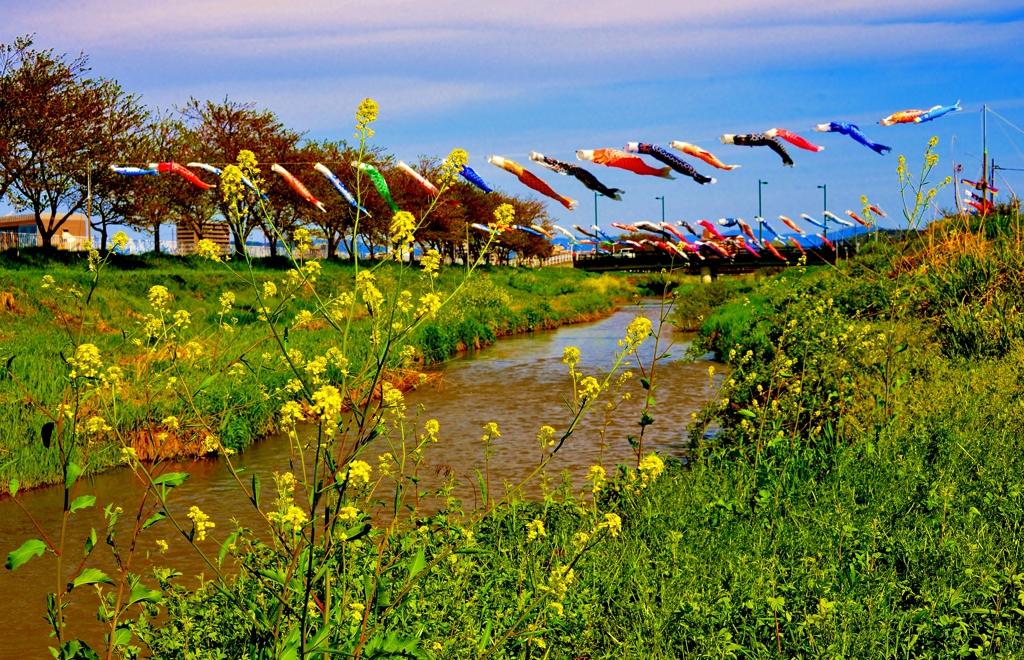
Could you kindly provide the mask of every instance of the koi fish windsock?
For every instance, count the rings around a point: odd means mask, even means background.
[[[820,234],[816,234],[817,237],[834,252],[837,251],[835,247],[824,235]]]
[[[785,261],[785,259],[781,253],[779,253],[777,249],[772,245],[770,241],[765,241],[763,244],[766,249],[779,259]]]
[[[414,179],[427,193],[433,196],[441,194],[438,188],[424,177],[402,161],[398,161],[397,167]]]
[[[771,138],[780,138],[802,149],[814,152],[820,152],[824,150],[823,146],[816,145],[797,134],[782,128],[773,128],[764,132],[765,136]]]
[[[790,236],[788,239],[791,244],[799,250],[801,254],[806,254],[805,250],[800,244],[794,237]]]
[[[614,228],[630,232],[638,232],[639,230],[638,228],[632,225],[627,225],[622,223],[612,222],[611,225]]]
[[[593,150],[577,150],[576,155],[579,160],[592,162],[603,165],[625,169],[639,175],[655,176],[668,179],[675,179],[671,175],[672,167],[653,168],[648,165],[639,157],[619,150],[606,148]]]
[[[530,235],[540,237],[545,235],[531,227],[519,225],[510,225],[511,229],[519,230]]]
[[[700,220],[695,223],[701,226],[710,232],[713,236],[719,240],[724,240],[724,236],[720,233],[714,225],[706,220]]]
[[[915,122],[916,118],[928,111],[922,110],[905,110],[893,113],[877,122],[883,126],[891,126],[897,124]],[[934,106],[932,110],[938,109],[941,106]]]
[[[737,240],[733,241],[741,247],[746,250],[754,256],[760,258],[761,256],[757,251],[746,242],[743,237],[737,237]]]
[[[738,225],[738,218],[720,218],[717,222],[720,226],[733,227]]]
[[[544,167],[560,174],[574,177],[590,190],[617,201],[621,201],[621,195],[625,192],[620,189],[610,188],[603,184],[590,172],[578,166],[551,158],[537,152],[531,152],[530,159]]]
[[[686,154],[697,158],[716,168],[724,170],[733,170],[739,168],[741,165],[726,165],[716,157],[709,152],[695,145],[686,142],[676,141],[671,141],[669,146]]]
[[[711,249],[717,253],[724,258],[731,259],[732,255],[721,246],[714,241],[705,241],[701,244]]]
[[[720,141],[724,144],[734,144],[740,146],[747,146],[751,147],[760,146],[767,146],[777,153],[782,159],[784,165],[793,167],[795,164],[782,144],[777,138],[769,137],[765,135],[757,133],[740,135],[725,134],[720,137]]]
[[[219,177],[223,174],[221,169],[209,164],[196,162],[189,162],[186,167],[200,169],[209,172]],[[253,182],[243,175],[241,178],[243,185],[255,193],[259,194],[263,201],[269,201],[269,198],[257,188]]]
[[[781,239],[781,236],[769,222],[763,218],[758,217],[754,219],[757,220],[760,226],[767,230],[775,237]]]
[[[673,235],[680,241],[684,243],[688,242],[685,237],[681,232],[671,225],[667,223],[660,223],[659,226],[666,231],[670,232]]]
[[[553,228],[561,233],[568,238],[571,244],[578,244],[577,238],[570,232],[564,228],[557,225],[553,225]]]
[[[817,221],[817,220],[807,214],[801,214],[801,218],[813,225],[827,230],[827,226],[821,222]]]
[[[488,162],[517,176],[521,183],[538,192],[557,201],[570,211],[580,202],[558,194],[549,185],[515,162],[498,156],[489,156]]]
[[[280,165],[275,163],[271,166],[271,170],[281,175],[293,190],[302,198],[326,214],[326,210],[321,202],[316,199],[305,186],[293,175]]]
[[[739,225],[742,232],[752,241],[756,244],[757,240],[752,230],[751,226],[742,220],[740,219],[736,219]]]
[[[868,208],[874,213],[881,217],[887,217],[886,213],[878,207],[874,205],[869,205]]]
[[[384,177],[376,167],[367,163],[353,161],[352,166],[366,173],[383,199],[385,200],[392,212],[397,212],[400,210],[391,197],[387,183]]]
[[[854,224],[828,211],[824,211],[823,215],[837,223],[846,227],[854,227]]]
[[[166,162],[162,163],[152,163],[148,164],[148,168],[162,173],[169,172],[175,173],[191,183],[204,190],[210,189],[214,186],[206,183],[201,180],[192,172],[180,164],[175,162]]]
[[[716,179],[699,174],[691,165],[656,145],[637,142],[628,142],[623,150],[628,153],[638,153],[650,156],[667,165],[675,171],[691,178],[701,185],[716,183]]]
[[[699,237],[700,235],[690,224],[684,221],[678,221],[676,226],[681,226],[685,229],[691,234],[696,237]]]
[[[364,214],[368,216],[370,215],[368,211],[357,203],[356,199],[339,178],[329,169],[321,163],[316,163],[313,168],[322,174],[334,188],[352,207],[357,209]]]
[[[892,150],[891,147],[875,143],[866,136],[857,125],[844,122],[832,122],[825,124],[815,125],[814,130],[818,132],[836,132],[848,136],[863,145],[882,155]]]
[[[923,123],[936,119],[952,112],[961,110],[959,99],[953,106],[937,106],[921,114],[912,120],[916,123]]]
[[[535,224],[531,224],[530,228],[540,233],[549,239],[555,238],[553,234],[552,234],[542,226]]]
[[[489,193],[494,192],[474,170],[467,165],[463,165],[458,173],[470,183],[485,193]]]
[[[779,220],[792,229],[802,235],[805,232],[795,224],[794,221],[787,217],[782,215],[778,215]]]
[[[577,225],[571,225],[572,229],[573,229],[579,233],[591,238],[595,239],[600,240],[598,236],[588,231]]]
[[[158,175],[159,173],[156,169],[150,168],[144,168],[125,166],[119,166],[111,165],[110,167],[111,171],[117,174],[127,176],[135,176]]]
[[[643,230],[658,234],[670,239],[673,236],[655,224],[647,221],[639,221],[634,223],[635,226]]]
[[[871,228],[873,226],[864,220],[857,214],[850,210],[846,210],[845,213],[854,220],[858,223],[865,227]]]

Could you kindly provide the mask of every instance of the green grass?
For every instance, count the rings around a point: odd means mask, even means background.
[[[12,374],[37,401],[52,409],[60,403],[69,370],[62,358],[72,355],[77,342],[96,343],[106,360],[130,371],[143,350],[126,341],[122,331],[130,337],[152,310],[147,295],[152,285],[166,286],[174,298],[170,308],[191,313],[193,330],[208,351],[232,356],[266,338],[266,326],[258,321],[253,290],[223,266],[200,258],[157,255],[114,256],[105,269],[83,324],[71,310],[66,331],[58,322],[52,289],[42,289],[42,276],[51,275],[60,287],[76,284],[87,291],[89,274],[82,256],[61,252],[49,254],[35,249],[0,253],[0,359],[11,359]],[[462,350],[492,343],[498,337],[600,317],[633,294],[631,282],[611,275],[595,276],[570,268],[524,270],[483,266],[438,319],[427,322],[407,341],[419,351],[416,368],[448,360]],[[0,484],[16,477],[25,486],[59,481],[61,473],[56,453],[43,449],[39,434],[47,418],[28,403],[28,397],[9,379],[0,380]],[[200,410],[232,409],[219,433],[224,445],[239,451],[273,430],[276,404],[265,399],[258,385],[272,391],[288,382],[284,369],[269,369],[241,384],[222,376],[211,382],[196,401]],[[119,415],[118,430],[122,435],[145,432],[169,415],[180,415],[185,405],[172,397],[146,396],[144,392],[127,391]],[[321,322],[320,327],[293,331],[286,336],[287,347],[312,358],[338,343],[338,333]],[[352,289],[354,269],[348,262],[324,261],[319,284],[327,292]],[[368,322],[357,318],[348,337],[349,362],[358,364],[368,352]],[[235,294],[236,301],[230,316],[236,332],[218,341],[214,336],[220,307],[218,298],[227,291]],[[280,282],[288,270],[285,260],[258,259],[253,263],[256,280]],[[409,287],[418,298],[420,282],[398,282],[400,270],[386,262],[376,272],[382,291]],[[121,449],[116,442],[93,448],[92,470],[99,470],[119,462]],[[440,292],[453,292],[465,274],[460,268],[445,268],[435,284]],[[314,305],[310,295],[302,295],[288,310],[284,322]],[[194,369],[186,374],[202,382],[204,373]],[[278,354],[277,346],[267,343],[267,352]],[[259,348],[248,361],[259,362]]]

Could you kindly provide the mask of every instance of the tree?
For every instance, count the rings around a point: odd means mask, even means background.
[[[205,224],[216,210],[215,201],[211,195],[199,192],[193,187],[172,176],[146,176],[142,177],[123,177],[131,204],[131,212],[128,219],[131,225],[152,235],[154,240],[153,252],[160,252],[161,224],[178,221],[183,225],[197,228],[197,234],[201,235]],[[175,160],[186,154],[182,124],[170,113],[157,109],[148,115],[146,125],[126,145],[123,162],[135,163],[164,162]],[[197,201],[205,211],[188,215]]]
[[[17,123],[8,135],[12,138],[6,149],[7,171],[17,173],[5,192],[17,208],[31,209],[44,246],[50,247],[53,238],[71,215],[82,210],[86,201],[85,184],[89,169],[101,156],[103,142],[101,129],[114,81],[87,78],[87,58],[83,53],[71,60],[50,50],[35,51],[23,40],[14,46],[15,63],[6,78],[8,106],[16,106],[12,119]]]
[[[270,201],[272,226],[266,225],[262,214],[246,210],[238,216],[238,225],[233,230],[236,251],[242,252],[246,241],[257,228],[262,230],[269,242],[272,256],[277,254],[276,228],[280,229],[277,223],[289,224],[294,216],[295,195],[282,178],[269,172],[270,164],[287,162],[296,154],[302,135],[285,127],[271,110],[258,110],[254,103],[237,103],[226,98],[220,104],[209,101],[201,102],[193,97],[180,111],[192,136],[200,160],[222,167],[235,162],[243,150],[251,151],[259,162],[263,177],[262,188]],[[224,218],[229,216],[222,200],[219,208]]]
[[[5,198],[25,166],[18,148],[21,142],[20,135],[24,123],[22,117],[25,107],[19,100],[19,86],[18,75],[23,64],[33,57],[31,47],[33,42],[30,36],[15,39],[14,45],[0,44],[0,200]]]
[[[148,121],[148,113],[136,95],[125,93],[118,84],[111,82],[103,86],[104,100],[104,113],[99,127],[100,151],[109,163],[126,163],[135,162],[145,154],[140,147],[144,145],[145,132]],[[92,199],[91,208],[93,215],[91,219],[92,228],[100,234],[100,250],[106,250],[109,226],[128,223],[133,217],[137,201],[138,181],[115,173],[101,163],[98,168],[90,168],[90,179]]]

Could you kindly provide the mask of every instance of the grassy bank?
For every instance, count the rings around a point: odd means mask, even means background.
[[[200,441],[185,430],[168,428],[161,422],[171,416],[181,417],[181,428],[187,428],[185,410],[194,404],[201,410],[230,411],[218,433],[223,446],[238,451],[275,428],[274,416],[279,405],[265,396],[286,386],[290,376],[281,363],[279,347],[260,318],[254,289],[221,265],[202,258],[152,255],[113,256],[103,272],[102,284],[93,295],[93,310],[80,317],[75,311],[72,288],[87,293],[91,275],[82,255],[25,250],[0,254],[0,357],[10,362],[13,378],[0,379],[0,484],[16,478],[25,486],[61,480],[60,460],[39,441],[48,418],[28,403],[30,396],[52,410],[60,404],[71,367],[64,361],[83,340],[96,344],[102,356],[125,371],[116,429],[102,435],[91,449],[90,469],[99,470],[120,461],[120,443],[125,440],[145,459],[154,434],[170,433],[164,453],[201,454]],[[413,383],[420,368],[447,360],[463,349],[489,344],[501,336],[599,318],[633,293],[631,282],[611,276],[592,276],[571,268],[525,270],[484,266],[463,288],[442,315],[423,324],[403,342],[416,351],[402,357],[402,346],[393,351],[388,367],[396,382]],[[147,351],[136,343],[155,308],[147,296],[154,285],[166,287],[173,312],[186,311],[189,322],[177,327],[189,354],[157,355],[170,377],[194,382],[196,398],[190,401],[132,384],[133,370]],[[338,334],[321,320],[294,327],[303,311],[316,307],[310,291],[302,291],[278,321],[285,328],[283,343],[300,360],[321,354],[337,343]],[[353,290],[355,269],[347,262],[324,261],[318,280],[328,291]],[[363,361],[369,349],[370,325],[364,314],[353,320],[345,341],[349,364]],[[417,300],[427,285],[420,281],[401,282],[402,270],[385,263],[374,272],[384,295],[408,287]],[[253,262],[253,275],[258,282],[275,282],[283,291],[290,266],[284,260],[258,259]],[[454,291],[462,275],[458,268],[444,269],[432,286],[437,292]],[[244,358],[234,368],[259,377],[247,378],[220,366],[243,354]],[[226,294],[234,297],[227,311],[222,303]],[[43,277],[48,275],[56,284],[46,287]]]

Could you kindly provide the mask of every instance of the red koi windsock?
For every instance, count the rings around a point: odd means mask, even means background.
[[[281,175],[288,184],[297,194],[326,214],[326,210],[321,202],[316,199],[304,185],[293,175],[281,166],[275,163],[271,166],[271,170]]]
[[[765,241],[763,244],[774,256],[781,260],[786,261],[782,254],[778,252],[778,250],[774,247],[770,241]]]
[[[835,246],[822,234],[816,234],[816,236],[822,240],[823,244],[828,246],[834,253],[836,250]]]
[[[797,226],[791,219],[782,215],[777,216],[782,222],[795,231],[802,235],[804,234],[804,231]]]
[[[424,177],[402,161],[398,161],[397,167],[405,172],[415,180],[431,195],[436,196],[440,194],[438,188]]]
[[[695,223],[707,230],[719,240],[724,240],[724,236],[717,230],[714,225],[706,220],[700,220]]]
[[[731,258],[731,256],[724,248],[713,241],[704,241],[703,244],[716,252],[720,255],[726,258]]]
[[[576,154],[578,160],[588,161],[603,165],[625,169],[639,175],[647,175],[670,179],[675,179],[671,174],[672,168],[667,166],[662,168],[652,168],[640,157],[621,150],[607,148],[592,150],[578,150]]]
[[[846,210],[845,213],[855,221],[863,226],[870,228],[872,225],[864,220],[858,215],[850,210]]]
[[[739,245],[755,256],[759,258],[761,255],[745,241],[742,237],[738,237],[738,241]]]
[[[667,223],[661,223],[658,225],[675,236],[681,241],[686,242],[685,236],[681,232],[671,225]]]
[[[609,224],[614,228],[621,229],[621,230],[631,232],[636,232],[640,230],[636,227],[631,225],[622,224],[622,223],[613,222]]]
[[[163,163],[152,163],[148,164],[149,169],[156,170],[161,173],[172,172],[180,176],[200,188],[204,190],[210,189],[214,186],[206,183],[201,180],[192,172],[180,164],[175,162],[165,162]]]
[[[881,217],[887,217],[886,213],[876,206],[872,205],[871,205],[867,207],[873,212]]]
[[[799,135],[785,129],[779,128],[773,128],[764,132],[764,136],[773,137],[778,137],[798,147],[809,151],[820,152],[824,150],[823,146],[816,145],[811,143]]]
[[[801,254],[806,254],[805,250],[800,244],[794,237],[790,236],[788,239],[791,244],[799,250]]]

